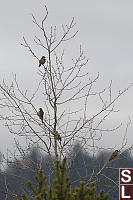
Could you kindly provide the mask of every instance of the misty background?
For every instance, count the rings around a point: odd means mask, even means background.
[[[4,80],[10,84],[12,79],[12,73],[17,73],[17,79],[23,89],[27,89],[32,93],[39,78],[37,74],[38,70],[38,63],[30,54],[27,50],[20,45],[23,36],[25,36],[28,42],[34,47],[33,38],[38,33],[35,26],[32,22],[32,15],[33,13],[40,23],[45,13],[44,5],[47,5],[49,12],[47,25],[50,27],[56,25],[60,29],[62,24],[68,24],[74,16],[79,32],[76,38],[66,44],[66,48],[70,50],[66,57],[70,60],[77,54],[80,43],[84,49],[84,53],[89,60],[88,67],[90,71],[90,76],[95,76],[98,71],[100,74],[100,78],[97,85],[100,89],[110,85],[110,80],[113,80],[113,94],[117,95],[118,90],[123,89],[133,82],[133,1],[131,0],[88,0],[80,1],[72,0],[74,1],[54,0],[56,1],[49,0],[45,1],[39,0],[19,1],[15,0],[9,1],[6,0],[1,2],[0,9],[0,77],[0,81]],[[106,126],[110,128],[114,125],[117,125],[123,123],[122,127],[113,133],[105,133],[100,143],[101,146],[106,148],[110,147],[119,149],[121,146],[125,132],[127,120],[129,116],[132,122],[133,116],[132,107],[133,91],[132,87],[128,92],[117,101],[116,107],[120,112],[112,115]],[[0,121],[0,152],[5,153],[7,148],[14,150],[14,136],[9,133],[6,127],[2,126],[4,122]],[[131,123],[127,133],[127,147],[131,146],[133,142],[133,128]],[[38,57],[41,57],[43,52],[35,47],[35,51]],[[96,105],[92,102],[90,109],[95,109]],[[19,139],[20,143],[24,141],[21,136]]]

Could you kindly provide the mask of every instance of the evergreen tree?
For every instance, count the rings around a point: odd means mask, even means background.
[[[97,195],[95,184],[94,183],[89,185],[90,186],[86,186],[84,182],[80,182],[80,186],[72,188],[70,180],[66,173],[66,159],[64,159],[61,164],[57,159],[55,167],[55,176],[56,176],[52,186],[49,186],[46,180],[47,180],[47,178],[44,174],[42,170],[38,170],[38,175],[37,173],[36,179],[37,185],[33,184],[33,182],[29,181],[27,183],[30,188],[30,189],[32,192],[32,197],[36,200],[107,200],[109,196],[107,193],[106,195],[104,191],[100,191]],[[29,200],[30,196],[29,198],[26,193],[22,195],[22,200]]]

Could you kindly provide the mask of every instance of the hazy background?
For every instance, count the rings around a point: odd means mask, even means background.
[[[49,12],[48,26],[55,25],[61,27],[62,24],[69,23],[74,16],[79,30],[78,36],[70,44],[70,55],[77,51],[77,48],[81,43],[86,55],[89,59],[88,67],[90,68],[90,73],[95,75],[95,73],[100,72],[100,81],[99,83],[101,87],[105,87],[105,85],[109,85],[110,80],[113,80],[113,85],[114,93],[123,88],[128,86],[133,80],[133,0],[83,0],[85,1],[78,0],[49,0],[45,1],[39,0],[25,0],[21,1],[15,0],[10,1],[6,0],[1,1],[0,10],[0,80],[6,79],[9,83],[12,78],[12,73],[16,73],[18,81],[22,87],[32,91],[37,78],[37,68],[38,64],[34,58],[29,54],[27,50],[20,45],[23,36],[25,36],[30,43],[33,44],[33,38],[36,33],[36,30],[31,17],[32,12],[40,21],[42,18],[45,10],[43,8],[45,4],[47,5]],[[132,106],[133,98],[133,87],[117,102],[118,109],[120,109],[120,113],[114,116],[111,120],[109,125],[114,121],[123,122],[122,128],[114,134],[106,134],[101,142],[101,146],[109,147],[118,144],[117,148],[121,147],[121,143],[125,130],[126,124],[129,115],[132,121],[133,118]],[[0,151],[5,152],[7,148],[13,149],[13,140],[14,136],[11,135],[0,121]],[[128,131],[128,146],[133,145],[133,136],[132,125]],[[41,57],[42,53],[36,50],[37,55]]]

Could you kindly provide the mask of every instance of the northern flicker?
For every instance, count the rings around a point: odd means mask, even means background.
[[[118,152],[120,151],[116,150],[112,153],[112,154],[110,158],[109,157],[109,161],[113,160],[114,158],[118,156]]]
[[[60,134],[56,131],[55,135],[55,139],[59,140],[61,143],[61,138]]]
[[[39,60],[39,67],[45,63],[46,61],[46,60],[45,56],[41,56],[43,57]]]
[[[39,110],[39,112],[37,112],[37,114],[41,120],[43,124],[43,119],[44,113],[41,107]]]

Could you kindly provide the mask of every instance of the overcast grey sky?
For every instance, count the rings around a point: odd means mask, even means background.
[[[30,90],[34,85],[34,80],[36,79],[37,65],[36,61],[20,44],[23,35],[32,43],[32,39],[36,32],[35,28],[32,22],[31,14],[33,13],[40,21],[44,11],[43,7],[46,3],[49,11],[49,26],[54,25],[61,26],[62,23],[68,23],[74,15],[77,24],[77,28],[79,31],[78,35],[70,49],[70,53],[75,51],[75,48],[81,44],[87,57],[89,58],[89,62],[88,67],[90,67],[90,71],[95,74],[95,73],[100,72],[100,83],[103,88],[106,84],[108,85],[110,80],[113,80],[113,84],[114,92],[127,86],[133,81],[133,0],[127,0],[74,0],[49,0],[45,1],[39,0],[25,0],[21,1],[15,0],[10,1],[6,0],[1,1],[0,10],[0,81],[4,78],[8,81],[10,81],[12,72],[16,73],[19,81],[24,87],[28,87]],[[120,131],[124,134],[124,128],[129,115],[132,121],[133,119],[133,112],[132,108],[133,94],[133,88],[118,101],[120,112],[114,119],[124,123],[123,127]],[[0,122],[1,131],[0,144],[0,150],[3,152],[8,148],[12,147],[13,140],[13,136],[2,126],[2,122]],[[121,144],[119,132],[118,134],[112,136],[111,133],[104,137],[102,145],[114,144],[114,140],[118,142],[118,149]],[[133,145],[133,136],[132,125],[128,132],[128,144]],[[41,56],[39,51],[37,56]],[[28,80],[30,76],[31,81]]]

